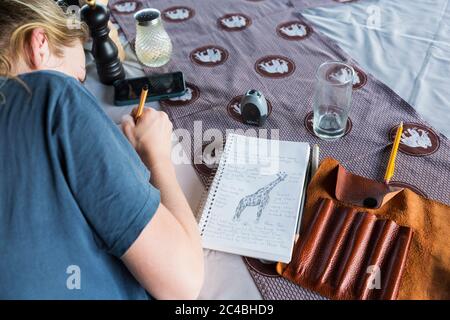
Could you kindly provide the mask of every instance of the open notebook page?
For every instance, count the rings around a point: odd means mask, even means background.
[[[274,261],[290,262],[300,205],[309,160],[310,146],[306,143],[272,140],[230,134],[227,138],[226,146],[204,207],[202,218],[200,222],[204,248],[216,250]]]

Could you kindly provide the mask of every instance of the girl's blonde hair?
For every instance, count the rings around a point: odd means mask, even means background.
[[[33,30],[37,28],[41,28],[45,31],[52,53],[58,56],[62,55],[62,47],[69,47],[74,45],[78,41],[84,41],[88,38],[87,27],[83,22],[75,28],[71,28],[69,18],[64,12],[64,10],[57,5],[54,0],[0,0],[0,76],[9,77],[13,77],[13,65],[20,57],[26,62],[28,66],[32,67],[32,63],[29,55],[29,42]]]

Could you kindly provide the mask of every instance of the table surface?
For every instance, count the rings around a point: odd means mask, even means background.
[[[450,138],[450,94],[448,81],[450,72],[450,0],[423,0],[419,1],[401,0],[365,0],[336,6],[307,9],[301,13],[311,22],[315,28],[337,42],[342,49],[360,64],[364,70],[370,73],[387,85],[418,111],[422,118],[429,123],[438,131]]]
[[[388,85],[415,108],[429,123],[450,138],[450,97],[448,92],[446,79],[450,73],[450,39],[449,26],[446,22],[450,14],[449,0],[430,0],[418,2],[403,0],[368,0],[360,3],[356,2],[343,6],[308,9],[302,14],[313,23],[316,30],[320,31],[334,40],[369,72]],[[199,299],[261,299],[261,296],[240,256],[208,250],[204,250],[206,273],[204,286]],[[120,124],[122,116],[129,113],[134,106],[124,107],[116,107],[113,103],[113,88],[99,83],[93,58],[88,54],[87,59],[87,71],[88,75],[85,85],[98,99],[106,112],[116,124]],[[176,165],[177,177],[192,209],[196,210],[204,192],[204,188],[192,166],[188,164]],[[127,56],[124,66],[128,78],[144,76],[142,69],[129,45],[125,44]],[[380,25],[369,29],[365,23],[370,5],[376,5],[381,8]],[[158,103],[149,103],[147,107],[159,108]],[[419,29],[416,24],[417,20],[423,21]]]

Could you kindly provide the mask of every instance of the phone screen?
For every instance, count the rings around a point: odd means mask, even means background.
[[[186,86],[183,74],[182,72],[177,72],[175,73],[163,74],[146,77],[122,80],[114,84],[115,90],[115,101],[117,105],[134,104],[139,101],[142,89],[147,84],[149,89],[148,94],[147,101],[153,101],[166,99],[180,96],[184,94],[186,90]]]

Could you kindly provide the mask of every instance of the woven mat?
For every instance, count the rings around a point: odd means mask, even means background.
[[[293,7],[311,6],[310,1],[244,0],[122,1],[109,0],[112,13],[130,42],[135,39],[135,25],[132,12],[119,12],[117,8],[125,2],[140,3],[134,7],[156,7],[162,11],[166,28],[175,44],[171,62],[163,68],[155,69],[145,68],[147,73],[181,70],[186,76],[190,90],[189,94],[181,99],[162,103],[164,109],[169,115],[175,127],[194,132],[194,122],[201,121],[201,130],[218,129],[224,133],[228,129],[248,130],[253,128],[242,123],[233,108],[239,96],[251,88],[261,90],[272,106],[272,112],[265,125],[265,129],[278,129],[281,140],[304,141],[321,146],[321,157],[333,157],[354,173],[376,180],[382,180],[389,155],[393,132],[400,121],[405,121],[404,137],[397,161],[395,181],[442,203],[450,204],[450,142],[421,119],[415,110],[385,85],[363,70],[332,41],[312,28]],[[347,135],[335,142],[327,142],[320,140],[311,133],[311,114],[316,72],[319,65],[328,60],[346,61],[355,67],[360,81],[355,81]],[[309,292],[281,278],[265,276],[249,267],[250,272],[265,299],[306,299],[312,296]],[[209,49],[220,53],[220,59],[211,59],[207,62],[197,58],[207,53]],[[196,167],[203,181],[207,184],[209,171]],[[313,2],[315,4],[346,5],[334,0]],[[241,25],[232,17],[237,15],[246,22]]]

